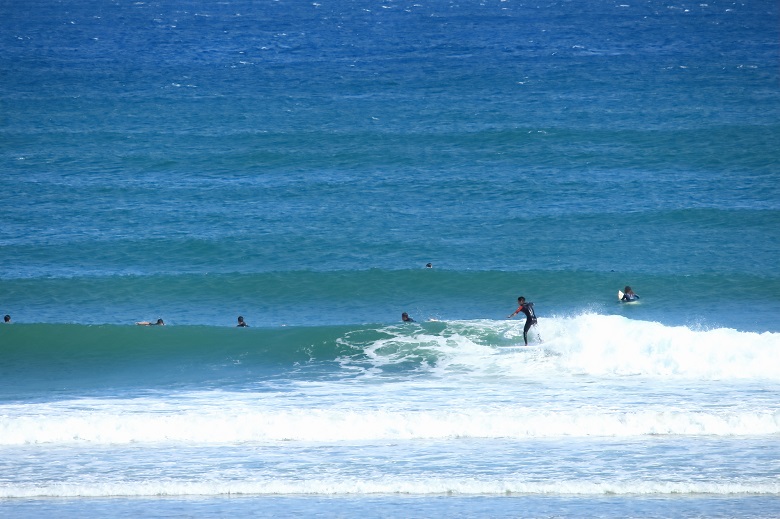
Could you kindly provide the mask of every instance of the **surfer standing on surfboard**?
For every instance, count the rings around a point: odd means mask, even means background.
[[[526,316],[526,320],[523,332],[524,341],[526,346],[528,345],[527,336],[528,331],[532,325],[536,324],[537,320],[533,308],[534,304],[531,302],[526,302],[525,298],[522,296],[518,298],[519,306],[515,312],[506,318],[510,319],[522,311]]]

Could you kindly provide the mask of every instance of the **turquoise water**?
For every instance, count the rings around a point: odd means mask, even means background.
[[[4,280],[5,295],[22,309],[12,316],[19,322],[26,320],[45,323],[124,324],[163,317],[167,324],[233,326],[238,315],[244,315],[251,326],[312,326],[395,322],[405,310],[417,319],[502,319],[512,312],[519,294],[534,299],[539,317],[575,315],[587,311],[663,322],[667,324],[712,327],[723,326],[744,331],[778,331],[777,315],[780,304],[780,282],[773,276],[732,273],[667,274],[647,272],[601,272],[553,270],[502,271],[426,269],[372,269],[349,271],[283,271],[260,273],[173,274],[23,278]],[[641,296],[641,304],[628,306],[618,303],[617,291],[624,288],[627,277]]]
[[[777,2],[640,3],[387,1],[287,2],[89,2],[70,5],[48,2],[0,3],[0,153],[4,182],[0,194],[0,312],[14,321],[0,328],[0,516],[291,516],[776,517],[780,512],[780,408],[777,404],[780,358],[780,105]],[[506,321],[521,294],[534,302],[539,321],[524,348],[521,321]],[[629,284],[641,297],[640,304],[620,305],[615,294]],[[167,327],[135,327],[134,322],[164,318]],[[408,312],[418,323],[400,325],[400,312]],[[233,328],[240,314],[252,328]]]

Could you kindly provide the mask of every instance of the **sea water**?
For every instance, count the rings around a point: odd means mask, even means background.
[[[0,515],[11,517],[749,517],[780,516],[780,94],[777,2],[667,2],[371,1],[87,1],[0,2],[0,217],[0,313],[13,321],[0,326]],[[523,319],[507,320],[521,295],[534,302],[539,321],[523,339]],[[640,295],[639,303],[622,304],[616,296],[628,284]],[[161,317],[166,327],[135,326]],[[240,314],[251,328],[234,327]],[[417,322],[400,323],[404,311]]]

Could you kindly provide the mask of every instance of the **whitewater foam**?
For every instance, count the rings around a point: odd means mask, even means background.
[[[592,496],[597,495],[760,495],[780,493],[780,483],[769,481],[723,482],[673,482],[640,480],[591,482],[568,480],[549,482],[528,481],[520,477],[477,480],[470,478],[361,478],[324,479],[303,477],[294,480],[275,477],[251,481],[167,481],[163,480],[128,482],[95,482],[87,484],[69,483],[38,485],[12,485],[0,487],[0,498],[61,497],[171,496],[256,495],[363,495],[386,494],[429,495],[506,495],[519,494]]]
[[[57,444],[91,444],[100,445],[174,442],[204,444],[231,444],[243,442],[334,442],[469,438],[511,438],[515,439],[573,437],[707,436],[747,436],[780,434],[780,411],[676,409],[651,407],[634,411],[617,411],[595,405],[579,408],[550,408],[548,403],[533,407],[498,404],[437,410],[397,409],[397,402],[386,409],[345,406],[341,408],[281,409],[262,404],[215,407],[221,395],[214,395],[213,400],[198,410],[126,412],[132,403],[120,400],[91,411],[74,410],[82,405],[75,402],[71,409],[29,405],[17,410],[6,407],[0,409],[0,445]]]
[[[411,355],[426,354],[441,374],[457,371],[502,373],[521,377],[590,375],[595,376],[638,376],[704,380],[780,380],[780,334],[745,332],[724,328],[699,330],[683,326],[667,326],[657,322],[639,321],[620,316],[588,313],[571,317],[554,317],[541,319],[531,333],[533,349],[500,350],[501,346],[522,346],[522,322],[481,320],[447,322],[444,330],[435,334],[427,334],[423,331],[379,341],[367,350],[378,365],[409,360]],[[500,351],[504,358],[490,357]],[[538,332],[542,342],[534,337]],[[395,347],[389,350],[388,343]]]

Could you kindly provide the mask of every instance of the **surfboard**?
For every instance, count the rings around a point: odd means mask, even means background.
[[[543,351],[541,344],[533,344],[525,345],[522,344],[518,345],[513,345],[499,346],[495,352],[495,354],[509,354],[514,353],[537,354]]]

